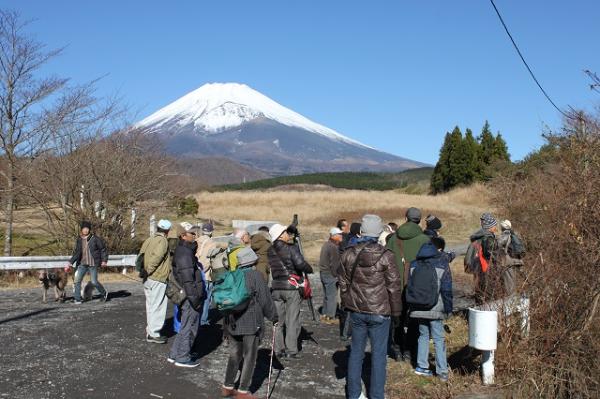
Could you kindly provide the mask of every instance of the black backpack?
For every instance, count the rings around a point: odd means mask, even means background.
[[[430,310],[437,304],[439,297],[439,293],[438,278],[436,268],[434,264],[428,261],[416,261],[417,264],[409,278],[406,290],[406,301],[412,310]]]

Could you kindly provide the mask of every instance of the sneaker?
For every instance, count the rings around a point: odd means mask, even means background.
[[[82,300],[74,300],[74,304],[79,305],[83,303]]]
[[[416,367],[415,370],[415,374],[422,376],[429,377],[433,376],[433,372],[428,369],[425,369],[420,367]]]
[[[174,364],[176,362],[174,358],[168,357],[167,360],[169,363]]]
[[[440,374],[436,376],[438,377],[440,381],[445,382],[447,382],[449,377],[448,374],[444,373]]]
[[[146,337],[146,341],[151,343],[162,344],[166,344],[167,342],[167,337],[163,336],[155,337],[148,335]]]
[[[105,293],[101,299],[103,302],[107,302],[109,299],[109,292],[107,291],[105,291]]]
[[[221,390],[221,397],[224,398],[232,398],[237,392],[234,388],[230,388],[222,387]]]
[[[190,360],[182,362],[175,361],[177,362],[173,363],[175,364],[175,366],[187,368],[194,368],[200,365],[200,363],[196,361],[192,361],[190,358]]]

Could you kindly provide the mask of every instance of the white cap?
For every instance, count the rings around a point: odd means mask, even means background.
[[[510,230],[512,229],[512,225],[510,221],[511,220],[504,220],[500,223],[502,231],[506,230]]]
[[[186,222],[181,222],[180,225],[184,232],[190,232],[194,231],[194,232],[198,230],[198,227],[191,224],[192,223]]]
[[[343,231],[340,229],[336,227],[332,228],[331,228],[329,233],[330,235],[330,237],[337,235],[343,234]]]
[[[271,241],[274,242],[285,232],[287,228],[284,226],[280,224],[276,223],[277,224],[272,225],[269,230],[269,234],[271,238]]]
[[[170,221],[165,219],[162,219],[157,223],[157,227],[163,230],[170,230],[172,226],[172,225]]]

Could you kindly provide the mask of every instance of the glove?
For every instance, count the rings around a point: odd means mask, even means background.
[[[278,326],[279,324],[278,316],[276,316],[271,320],[274,326]]]
[[[66,265],[64,268],[64,272],[66,273],[70,273],[72,269],[72,265],[70,264]]]
[[[107,267],[107,262],[102,262],[101,265],[101,267]]]

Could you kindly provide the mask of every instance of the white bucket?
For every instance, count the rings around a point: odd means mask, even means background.
[[[482,311],[471,308],[469,310],[469,346],[481,350],[495,350],[497,346],[498,316],[496,311]]]

